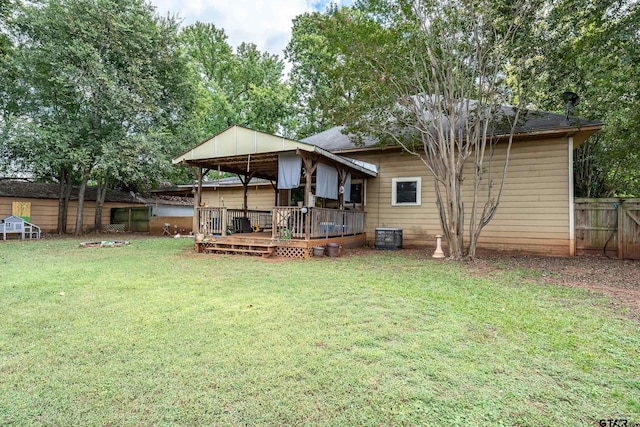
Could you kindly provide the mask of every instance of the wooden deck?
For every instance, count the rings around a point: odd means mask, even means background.
[[[299,259],[306,259],[313,255],[313,247],[325,247],[330,243],[336,243],[344,248],[363,246],[366,242],[366,234],[362,234],[305,240],[301,239],[282,239],[273,237],[271,231],[243,233],[226,236],[209,236],[206,240],[194,242],[197,253],[230,253],[252,255],[260,255],[265,258],[274,255],[279,257]]]

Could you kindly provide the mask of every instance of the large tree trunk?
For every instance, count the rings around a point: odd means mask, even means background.
[[[78,236],[82,233],[83,229],[83,224],[84,204],[85,194],[90,171],[86,169],[83,174],[81,186],[80,185],[78,196],[78,203],[77,210],[76,223],[74,232],[74,236]]]
[[[104,203],[108,186],[108,175],[109,174],[105,173],[104,177],[100,177],[97,188],[96,203],[94,222],[95,231],[98,232],[102,231],[102,216]]]
[[[70,171],[65,167],[61,167],[59,178],[59,197],[58,210],[57,229],[57,233],[61,235],[67,233],[67,223],[69,199],[71,190]]]

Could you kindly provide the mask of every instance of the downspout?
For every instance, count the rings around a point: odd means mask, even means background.
[[[569,183],[569,256],[575,256],[575,217],[574,194],[574,171],[573,167],[574,157],[574,143],[573,136],[568,137],[568,153],[569,177],[568,175]]]

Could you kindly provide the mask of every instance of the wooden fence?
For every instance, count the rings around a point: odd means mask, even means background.
[[[605,198],[607,199],[575,199],[574,203],[575,213],[575,243],[576,255],[595,254],[601,254],[622,259],[640,259],[640,199]]]
[[[125,230],[131,232],[149,232],[149,222],[151,215],[151,207],[145,206],[140,207],[134,207],[112,208],[111,211],[111,224],[125,224]]]

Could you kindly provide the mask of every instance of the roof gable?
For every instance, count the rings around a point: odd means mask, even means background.
[[[285,151],[293,151],[300,149],[307,151],[314,151],[313,145],[258,131],[235,125],[228,128],[209,138],[187,151],[174,158],[172,163],[177,164],[186,161],[200,160],[236,156],[243,156],[251,154],[275,153]]]
[[[10,215],[2,219],[2,222],[5,223],[20,223],[25,222],[25,220],[21,218],[14,215]]]
[[[270,180],[277,179],[278,171],[278,154],[286,152],[307,153],[311,156],[322,158],[325,162],[341,165],[347,169],[364,176],[377,176],[377,170],[375,166],[336,155],[318,146],[234,125],[211,137],[173,159],[173,163],[205,168],[211,170],[216,168],[220,170],[232,173]]]

